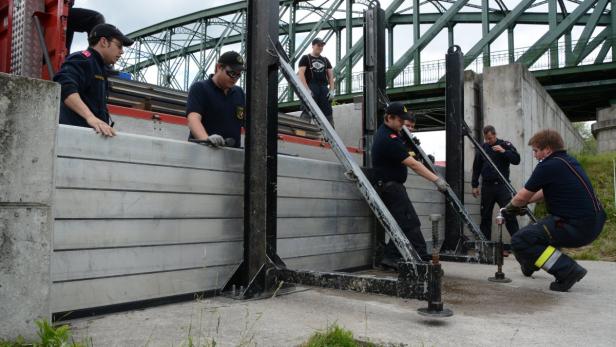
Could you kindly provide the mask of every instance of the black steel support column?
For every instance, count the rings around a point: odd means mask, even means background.
[[[464,60],[460,47],[456,46],[452,46],[448,51],[446,58],[446,176],[446,180],[455,194],[459,197],[462,204],[464,203],[463,197],[464,183],[464,143],[462,123],[464,119],[464,76],[463,72]],[[447,204],[446,215],[446,221],[445,238],[443,246],[444,250],[454,250],[458,244],[462,231],[462,222],[458,214]]]
[[[364,158],[364,167],[372,167],[371,149],[373,137],[379,125],[383,122],[384,108],[385,105],[379,102],[379,91],[385,93],[386,86],[385,47],[385,13],[378,5],[365,11],[364,16],[364,99],[363,108],[364,120],[363,124],[364,146],[365,151]]]
[[[272,264],[269,259],[276,261],[276,213],[277,179],[277,83],[278,66],[276,58],[270,54],[273,50],[272,41],[278,42],[278,2],[274,0],[248,0],[247,51],[247,105],[245,151],[244,185],[244,258],[242,264],[229,283],[224,288],[229,291],[231,286],[247,288],[244,292],[238,294],[244,299],[260,295],[271,290],[266,273]]]

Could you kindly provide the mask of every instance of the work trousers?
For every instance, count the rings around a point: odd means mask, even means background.
[[[333,113],[331,103],[327,96],[329,92],[327,85],[321,85],[312,83],[308,85],[314,99],[320,109],[332,126],[334,126]],[[311,120],[311,116],[309,112],[305,106],[303,106],[302,111],[301,118],[309,121]]]
[[[75,32],[85,32],[89,35],[90,32],[96,25],[105,23],[105,19],[103,15],[95,11],[87,9],[77,8],[71,8],[69,11],[69,15],[67,20],[66,43],[67,50],[70,54],[70,49],[72,44],[73,38]]]
[[[377,191],[382,200],[394,218],[413,247],[421,257],[427,257],[426,243],[420,229],[421,224],[414,208],[407,194],[406,189],[403,184],[393,181],[382,184],[377,184]],[[385,247],[384,252],[384,258],[397,259],[402,257],[391,239]]]
[[[512,238],[512,248],[516,257],[523,267],[536,269],[541,266],[558,280],[564,278],[575,264],[574,260],[564,254],[559,253],[559,257],[554,257],[554,262],[549,262],[545,259],[540,259],[548,248],[559,248],[564,247],[573,248],[587,245],[598,237],[604,225],[606,218],[606,213],[602,209],[593,216],[583,219],[567,220],[556,216],[550,215],[534,223],[520,229]]]
[[[504,184],[500,183],[482,183],[481,190],[481,221],[480,228],[486,239],[491,240],[491,228],[493,224],[493,209],[496,202],[501,208],[506,206],[511,200],[511,194]],[[504,214],[506,227],[510,235],[512,236],[520,229],[515,215]],[[510,245],[505,245],[505,249],[509,249]]]

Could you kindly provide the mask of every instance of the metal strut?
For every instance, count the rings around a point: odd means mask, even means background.
[[[334,153],[347,171],[347,176],[351,176],[363,197],[396,246],[405,261],[410,262],[415,264],[423,262],[420,256],[410,243],[403,233],[401,229],[372,186],[362,171],[360,167],[353,159],[340,138],[337,134],[313,99],[306,87],[302,84],[289,63],[285,52],[280,43],[276,43],[275,47],[282,73],[288,81],[290,85],[295,91],[303,103],[307,107],[314,117],[317,124],[321,129],[323,135],[331,146]]]
[[[464,120],[462,120],[462,126],[464,134],[467,136],[476,149],[486,161],[487,161],[497,174],[499,178],[504,184],[513,196],[516,194],[516,191],[508,180],[504,176],[500,171],[496,165],[478,142],[472,135],[470,128]],[[535,223],[537,222],[536,218],[530,210],[526,209],[528,217]]]

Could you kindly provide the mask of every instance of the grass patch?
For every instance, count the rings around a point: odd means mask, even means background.
[[[356,341],[352,332],[341,327],[336,324],[334,324],[327,327],[326,331],[318,331],[313,334],[306,343],[302,344],[301,347],[376,347],[378,346],[370,342]]]
[[[40,340],[33,342],[27,342],[23,337],[19,337],[14,341],[8,341],[0,340],[0,347],[81,347],[93,346],[91,342],[76,342],[72,337],[69,326],[65,325],[54,327],[52,324],[45,320],[38,320],[35,322],[38,329],[37,333]]]

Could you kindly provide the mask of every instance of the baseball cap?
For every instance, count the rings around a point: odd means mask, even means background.
[[[391,102],[385,109],[385,113],[388,114],[398,116],[404,120],[414,121],[415,117],[410,114],[402,102]]]
[[[318,38],[313,39],[312,41],[312,45],[316,45],[317,44],[321,45],[325,45],[326,43],[323,39],[316,37]]]
[[[229,51],[224,53],[219,57],[218,62],[220,64],[225,65],[231,67],[231,69],[236,70],[245,70],[244,61],[243,57],[238,53],[234,51]]]
[[[94,27],[90,32],[89,36],[90,38],[109,37],[118,39],[122,44],[124,46],[130,46],[135,42],[123,34],[118,28],[111,24],[103,23],[104,24],[99,24]]]

